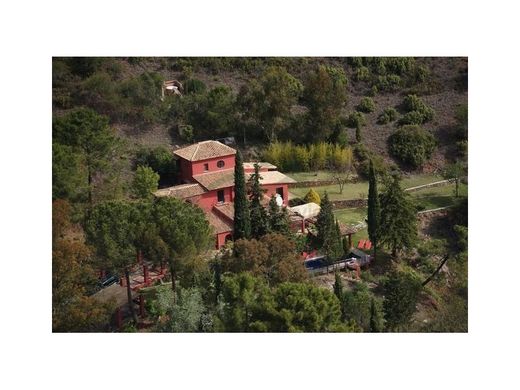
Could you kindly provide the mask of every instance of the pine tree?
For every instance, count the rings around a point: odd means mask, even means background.
[[[260,183],[261,178],[259,171],[260,167],[256,162],[254,165],[255,173],[251,175],[250,182],[250,209],[251,231],[251,238],[258,238],[268,233],[269,230],[267,214],[265,209],[261,203],[265,190],[262,189]]]
[[[400,180],[398,176],[394,177],[380,198],[381,210],[381,217],[378,232],[379,243],[388,247],[392,250],[392,256],[396,257],[398,250],[412,247],[417,238],[417,219],[416,210],[413,201],[410,200],[409,195],[404,192],[400,185]]]
[[[368,203],[368,233],[369,237],[372,242],[374,250],[374,258],[377,253],[378,232],[380,220],[380,208],[379,197],[378,193],[377,186],[376,176],[372,160],[370,160],[369,169],[369,180]]]
[[[269,227],[271,232],[278,233],[288,236],[291,232],[288,214],[286,208],[278,205],[274,196],[272,196],[269,203]]]
[[[238,150],[235,156],[235,167],[234,178],[235,187],[234,210],[234,240],[242,239],[246,239],[250,238],[251,232],[251,225],[247,199],[245,176],[244,174],[242,156]]]
[[[334,293],[338,298],[341,301],[343,297],[343,286],[341,278],[339,272],[336,272],[335,275],[335,282],[333,288]]]

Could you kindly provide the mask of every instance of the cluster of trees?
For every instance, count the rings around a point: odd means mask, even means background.
[[[157,264],[168,264],[172,281],[172,288],[175,292],[177,278],[190,279],[197,264],[195,259],[208,248],[212,240],[210,229],[203,212],[200,208],[173,198],[160,198],[153,201],[145,200],[133,201],[110,201],[100,203],[94,206],[85,224],[87,242],[92,245],[99,260],[98,266],[102,269],[125,275],[128,293],[128,301],[135,322],[137,322],[131,299],[130,284],[130,275],[131,269],[137,262],[140,255],[144,255],[147,259]]]
[[[267,148],[263,151],[263,159],[272,163],[278,167],[278,169],[285,171],[304,171],[330,169],[337,170],[343,170],[348,169],[352,166],[353,160],[352,148],[346,147],[337,144],[333,144],[322,142],[306,145],[296,145],[290,142],[276,142],[269,144]]]
[[[246,183],[244,174],[242,156],[238,150],[235,157],[235,177],[234,222],[234,239],[258,239],[269,233],[279,233],[287,236],[290,235],[290,226],[288,214],[286,208],[278,205],[274,196],[270,199],[267,211],[263,204],[263,200],[265,191],[260,184],[261,177],[259,164],[254,163],[254,172]]]
[[[52,239],[52,329],[56,332],[75,332],[98,331],[106,329],[113,308],[110,303],[105,305],[99,303],[89,296],[95,287],[97,279],[95,271],[96,263],[91,249],[81,240],[73,239],[69,234],[72,227],[81,229],[72,222],[72,208],[69,202],[64,200],[54,200],[52,210],[53,214]]]

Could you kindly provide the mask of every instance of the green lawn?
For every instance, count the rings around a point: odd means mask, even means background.
[[[356,199],[367,196],[368,190],[368,184],[367,180],[362,182],[346,184],[341,195],[339,192],[339,186],[337,185],[318,186],[314,188],[322,197],[326,190],[331,200]],[[442,177],[438,175],[428,174],[423,174],[421,175],[416,175],[404,178],[402,184],[404,188],[409,188],[437,181],[442,180]],[[311,188],[290,188],[290,192],[296,197],[303,198],[309,190]],[[298,181],[302,180],[303,173],[296,174],[287,174],[291,177]],[[324,172],[320,172],[324,175],[331,173]],[[312,179],[304,179],[308,181]],[[305,174],[310,175],[310,173],[306,173]]]
[[[409,193],[415,201],[426,210],[453,205],[455,201],[454,193],[455,185],[451,183],[451,185],[426,189]],[[360,208],[352,208],[335,210],[334,213],[337,219],[343,223],[352,226],[360,225],[364,223],[367,215],[367,207],[362,207]],[[367,237],[366,228],[359,231],[354,237],[357,240]],[[467,196],[468,190],[466,184],[461,184],[459,191],[461,196]]]
[[[455,200],[454,192],[455,188],[455,184],[449,184],[451,185],[424,189],[419,191],[411,192],[410,194],[418,204],[426,210],[449,206],[454,204]],[[461,184],[459,188],[459,195],[463,196],[467,196],[468,192],[467,185]]]

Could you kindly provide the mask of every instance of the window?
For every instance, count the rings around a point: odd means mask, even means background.
[[[225,164],[225,162],[223,160],[219,160],[217,163],[217,167],[219,168],[223,168]]]
[[[217,198],[219,203],[223,203],[225,199],[224,196],[224,190],[218,190],[217,193]]]
[[[283,194],[284,196],[283,191],[283,187],[278,187],[277,189],[276,187],[276,192],[279,196],[280,195],[281,198],[284,199]]]
[[[204,171],[209,171],[209,165],[210,164],[206,163],[204,165]]]

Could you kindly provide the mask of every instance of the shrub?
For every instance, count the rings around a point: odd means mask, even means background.
[[[353,128],[359,128],[366,125],[366,120],[363,114],[364,113],[359,112],[355,112],[350,114],[348,117],[346,122],[348,127]]]
[[[434,116],[434,110],[430,107],[425,104],[418,96],[414,95],[407,95],[403,102],[403,107],[408,113],[408,117],[403,117],[403,124],[421,124],[432,120]],[[423,122],[416,123],[420,120]],[[410,114],[414,112],[414,114]],[[411,123],[404,123],[409,122]]]
[[[363,97],[357,107],[357,110],[362,112],[369,113],[373,112],[375,109],[375,104],[373,100],[369,97]]]
[[[319,205],[321,204],[321,199],[319,195],[315,190],[311,188],[307,193],[304,198],[305,203],[308,203],[313,202]]]
[[[367,67],[363,66],[360,67],[356,69],[355,78],[358,81],[365,81],[369,79],[370,77],[370,71]]]
[[[415,168],[422,166],[431,156],[435,148],[435,140],[432,134],[418,126],[414,125],[406,125],[396,131],[389,139],[390,149],[390,153],[395,157],[404,163],[408,164]]]
[[[400,88],[402,83],[401,82],[401,78],[397,75],[392,75],[394,74],[391,75],[379,76],[375,85],[378,89],[379,91],[394,92],[398,91]]]
[[[393,107],[389,107],[389,108],[384,109],[382,113],[378,116],[377,123],[382,124],[386,124],[394,121],[397,119],[398,113]]]
[[[421,112],[417,111],[411,111],[407,113],[401,118],[400,117],[399,124],[400,126],[405,125],[420,125],[424,123],[425,122],[425,118]]]
[[[179,125],[178,128],[178,132],[181,139],[189,143],[193,142],[194,136],[194,131],[192,126],[190,125]]]
[[[184,93],[187,94],[196,94],[203,93],[205,92],[207,88],[205,83],[198,79],[193,78],[187,79],[184,84]]]

